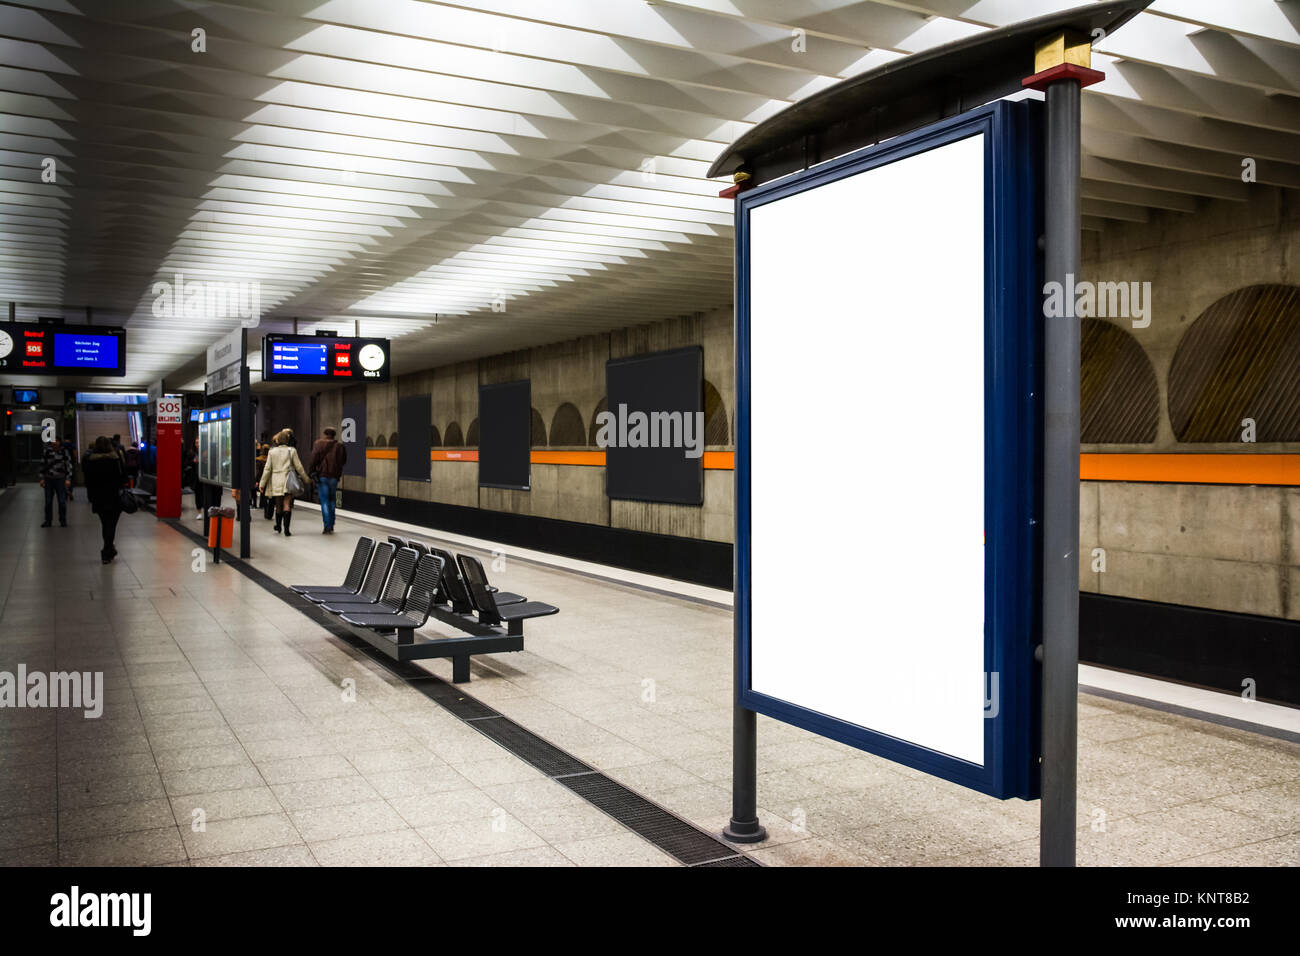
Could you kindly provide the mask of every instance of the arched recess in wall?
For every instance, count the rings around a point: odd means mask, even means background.
[[[550,445],[555,446],[582,446],[587,444],[587,431],[580,411],[573,403],[565,402],[560,405],[553,416],[550,431]]]
[[[442,443],[441,436],[437,426],[431,423],[430,426],[430,447],[440,447]]]
[[[466,447],[471,447],[478,448],[480,441],[480,434],[479,421],[476,417],[469,425],[463,442]]]
[[[387,447],[389,443],[384,433],[380,433],[375,440],[375,445],[379,447]]]
[[[704,380],[705,445],[728,445],[730,432],[727,411],[721,394],[711,382]]]
[[[1156,440],[1159,420],[1159,388],[1152,364],[1136,338],[1127,330],[1104,320],[1084,319],[1081,324],[1081,442],[1086,444],[1107,443],[1150,443]]]
[[[389,435],[389,445],[394,447],[398,445],[399,439],[398,432],[395,431]]]
[[[546,427],[543,419],[539,412],[536,408],[530,408],[530,433],[531,431],[530,444],[533,447],[543,447],[547,446],[547,436]]]
[[[1196,319],[1184,334],[1171,361],[1168,389],[1170,421],[1176,437],[1181,442],[1241,442],[1245,419],[1254,420],[1256,442],[1300,441],[1300,286],[1265,284],[1238,289],[1215,302]]]
[[[462,434],[460,426],[457,422],[453,421],[447,425],[445,433],[445,445],[449,447],[465,447],[466,443]]]
[[[371,436],[366,436],[364,441],[365,447],[374,447],[374,442]]]
[[[607,411],[607,397],[602,397],[597,404],[593,412],[588,428],[588,444],[593,446],[597,444],[597,434],[599,430],[599,424],[598,419],[601,413]]]

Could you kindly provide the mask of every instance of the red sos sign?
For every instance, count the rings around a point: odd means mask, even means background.
[[[156,418],[157,424],[180,424],[182,420],[182,400],[178,398],[160,398],[156,404]]]

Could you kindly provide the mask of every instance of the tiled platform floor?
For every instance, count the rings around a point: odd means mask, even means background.
[[[0,863],[262,865],[676,865],[674,860],[494,744],[237,572],[220,565],[196,572],[195,544],[145,513],[123,517],[115,565],[99,564],[96,522],[83,500],[71,505],[70,528],[39,529],[39,492],[29,485],[0,514],[6,547],[0,554],[0,670],[103,670],[108,702],[101,720],[57,710],[0,710]],[[716,831],[729,815],[730,612],[509,559],[492,577],[501,586],[562,607],[561,615],[528,623],[526,651],[476,659],[469,693],[689,820]],[[1081,707],[1079,857],[1084,864],[1294,865],[1300,862],[1300,745],[1085,695]],[[772,865],[1015,865],[1036,863],[1037,804],[995,801],[760,717],[760,800],[771,840],[749,852]],[[321,536],[318,515],[304,508],[288,541],[255,518],[254,565],[284,583],[339,580],[357,535],[375,528],[341,519],[336,536]],[[356,701],[345,703],[341,684],[355,679]],[[450,662],[436,661],[428,669],[449,680]],[[207,816],[203,831],[191,825],[199,809]]]

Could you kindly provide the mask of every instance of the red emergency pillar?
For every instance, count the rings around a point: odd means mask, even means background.
[[[182,398],[164,396],[156,402],[156,496],[155,513],[158,518],[181,518],[182,420]]]

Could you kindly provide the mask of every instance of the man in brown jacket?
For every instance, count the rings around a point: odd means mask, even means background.
[[[334,533],[336,492],[346,463],[347,455],[345,446],[336,440],[335,428],[328,427],[323,430],[323,437],[314,442],[308,470],[317,482],[324,534]]]

